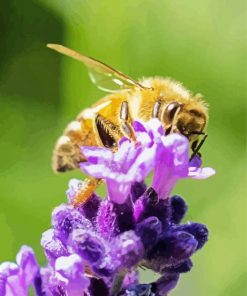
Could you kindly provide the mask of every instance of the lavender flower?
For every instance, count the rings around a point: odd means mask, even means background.
[[[135,143],[125,138],[120,141],[119,146],[119,150],[115,153],[109,149],[100,147],[82,147],[82,151],[88,162],[81,163],[80,167],[86,173],[96,178],[102,178],[106,180],[109,199],[120,204],[125,202],[129,195],[131,186],[136,182],[141,182],[153,170],[154,174],[152,186],[160,198],[167,198],[178,180],[189,177],[197,179],[202,179],[207,178],[215,173],[213,169],[209,168],[202,169],[194,165],[201,164],[197,161],[189,162],[189,142],[187,138],[178,134],[173,134],[165,136],[161,123],[158,119],[153,119],[144,125],[139,122],[134,122],[134,126],[137,142]]]
[[[55,262],[54,267],[49,266],[41,269],[40,274],[39,280],[35,282],[36,295],[41,296],[61,296],[65,295],[68,296],[81,295],[83,296],[85,291],[89,288],[90,281],[84,273],[84,265],[83,261],[80,256],[74,254],[72,255],[59,257]]]
[[[75,254],[74,254],[67,257],[61,257],[56,260],[55,267],[55,277],[59,283],[65,290],[68,295],[83,295],[84,291],[88,287],[90,282],[88,278],[84,275],[83,270],[84,272],[84,266],[83,261],[81,257]]]
[[[47,258],[47,265],[39,269],[32,250],[24,246],[18,255],[17,264],[3,263],[0,267],[0,296],[27,295],[29,286],[34,285],[37,296],[99,296],[166,296],[176,285],[181,274],[191,270],[192,264],[191,256],[204,246],[208,238],[208,231],[205,225],[191,222],[180,224],[187,211],[188,207],[183,199],[177,195],[169,197],[172,190],[178,180],[189,177],[196,178],[205,178],[214,174],[214,170],[210,168],[200,168],[201,160],[196,156],[193,161],[189,161],[189,141],[184,137],[177,134],[165,136],[161,123],[157,120],[152,120],[147,123],[134,122],[134,127],[137,141],[134,143],[125,138],[120,141],[118,151],[114,152],[108,149],[99,147],[82,147],[83,154],[87,157],[87,162],[81,164],[81,169],[88,174],[96,178],[103,178],[106,182],[108,194],[106,199],[102,200],[94,193],[84,204],[77,207],[72,206],[74,198],[80,191],[83,181],[72,179],[69,183],[69,188],[67,192],[68,204],[63,204],[54,209],[52,213],[52,228],[43,233],[41,243]],[[140,284],[138,277],[138,265],[150,269],[160,274],[160,278],[155,282]],[[153,171],[153,178],[151,187],[146,186],[145,178]]]
[[[152,146],[145,149],[140,145],[137,145],[127,139],[123,139],[119,144],[119,150],[115,153],[110,150],[110,149],[98,147],[82,147],[82,153],[84,154],[88,161],[80,164],[81,169],[86,173],[96,178],[102,178],[106,180],[109,198],[116,203],[124,203],[130,192],[132,182],[139,182],[145,179],[145,177],[149,174],[152,164],[155,151]]]
[[[152,147],[155,146],[155,153],[151,155],[154,157],[153,162],[152,161],[154,173],[152,186],[160,198],[167,198],[178,180],[180,179],[189,177],[197,179],[203,179],[212,176],[215,172],[213,169],[209,168],[200,169],[201,163],[197,156],[191,163],[189,160],[189,142],[187,138],[179,134],[172,134],[167,136],[166,137],[160,121],[156,119],[153,119],[146,124],[146,126],[141,124],[140,122],[136,122],[134,125],[137,136],[137,140],[141,142],[148,142]],[[147,141],[147,134],[149,138]]]

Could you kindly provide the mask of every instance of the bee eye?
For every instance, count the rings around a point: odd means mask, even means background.
[[[169,104],[166,108],[166,112],[165,112],[170,121],[173,120],[174,116],[175,116],[176,112],[180,106],[181,105],[177,102],[173,102]]]

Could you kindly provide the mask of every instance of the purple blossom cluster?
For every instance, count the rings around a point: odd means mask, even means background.
[[[68,202],[59,206],[52,211],[52,228],[43,233],[41,243],[47,259],[46,267],[39,268],[33,252],[29,247],[22,247],[17,256],[17,264],[4,262],[0,266],[0,296],[23,296],[28,295],[28,290],[31,285],[38,296],[147,296],[166,296],[176,285],[181,273],[188,272],[192,266],[191,256],[204,245],[208,238],[208,231],[205,225],[191,222],[180,224],[187,210],[187,206],[185,202],[180,196],[174,195],[170,197],[172,190],[178,180],[189,177],[199,179],[206,178],[214,174],[214,170],[210,168],[201,168],[201,160],[197,157],[189,161],[189,143],[186,137],[176,134],[165,136],[161,124],[157,119],[144,124],[135,121],[134,126],[136,137],[136,143],[125,138],[120,141],[118,151],[114,152],[108,149],[100,147],[82,147],[82,151],[88,161],[81,164],[81,169],[92,177],[105,180],[107,187],[107,198],[102,199],[95,193],[83,204],[77,207],[72,206],[84,184],[83,181],[72,179],[69,183],[69,188],[67,192]],[[138,272],[139,268],[150,269],[161,275],[157,282],[150,279],[148,283],[143,284],[139,282]],[[145,179],[151,172],[153,175],[151,186],[146,186]]]

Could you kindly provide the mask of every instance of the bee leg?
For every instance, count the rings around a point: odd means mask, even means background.
[[[198,145],[198,141],[196,141],[192,144],[192,148],[191,146],[193,152],[190,158],[190,162],[196,155],[199,155],[200,157],[200,155],[199,151],[204,143],[208,136],[209,135],[205,134],[202,139],[199,143]]]
[[[160,101],[156,101],[153,107],[152,113],[152,117],[155,118],[159,118],[159,114],[161,106],[161,102]]]
[[[176,128],[176,123],[177,117],[181,109],[181,106],[177,106],[176,104],[176,110],[173,116],[172,115],[171,128],[171,132],[169,133],[174,133]]]
[[[95,118],[94,124],[94,128],[95,132],[98,136],[98,144],[113,149],[117,147],[117,142],[122,136],[122,134],[118,126],[117,126],[109,120],[107,119],[103,116],[99,114],[97,114]]]
[[[136,140],[135,133],[132,126],[129,121],[130,121],[129,110],[128,106],[128,102],[127,101],[123,101],[125,102],[122,102],[120,110],[120,125],[122,133],[130,139],[134,140],[134,141]]]
[[[76,191],[76,194],[74,198],[73,199],[73,206],[76,207],[77,207],[84,204],[92,195],[93,193],[101,183],[103,181],[100,179],[91,178],[87,178],[81,183],[80,183]]]

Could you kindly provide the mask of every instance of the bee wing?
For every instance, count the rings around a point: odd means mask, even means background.
[[[85,55],[79,53],[64,46],[56,44],[47,44],[47,47],[80,61],[87,67],[89,71],[89,75],[93,83],[100,89],[104,91],[113,93],[119,91],[119,89],[130,89],[134,87],[141,88],[146,88],[136,81],[117,70],[93,58],[88,57]]]

